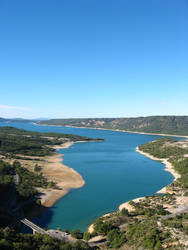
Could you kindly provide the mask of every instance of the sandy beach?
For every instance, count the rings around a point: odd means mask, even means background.
[[[171,137],[175,137],[188,138],[188,136],[178,135],[168,134],[152,133],[141,132],[135,131],[124,130],[116,129],[112,129],[96,128],[90,128],[92,129],[107,130],[122,132],[129,133],[139,134],[146,135],[154,135],[166,137],[165,136]],[[81,127],[84,128],[88,128],[86,127]]]
[[[134,207],[129,204],[130,201],[124,203],[122,203],[119,207],[119,211],[120,211],[124,208],[128,210],[130,212],[134,210]],[[140,198],[136,198],[132,200],[131,201],[136,202],[134,203],[140,202],[140,201],[145,199],[145,197],[138,197]]]
[[[164,136],[175,137],[188,138],[188,136],[179,135],[167,134],[153,133],[139,132],[134,131],[118,130],[120,131],[129,133],[133,133],[147,135],[154,135],[163,136],[166,137]]]
[[[70,188],[77,188],[73,186],[74,187],[67,188],[65,183],[61,182],[57,182],[59,186],[65,188],[62,190],[48,190],[42,198],[42,202],[45,206],[49,206],[53,205],[54,202],[65,195],[66,195]],[[165,204],[165,205],[167,209],[170,213],[176,213],[183,210],[183,211],[187,211],[188,207],[188,197],[185,197],[182,193],[175,195],[175,201],[173,205],[171,205]],[[146,153],[142,151],[137,147],[136,146],[136,151],[141,154],[145,155],[147,157],[153,160],[162,162],[165,166],[165,171],[169,171],[174,177],[174,181],[181,177],[174,169],[172,165],[168,160],[169,159],[161,159],[154,157],[148,153]],[[107,130],[123,132],[129,133],[146,134],[151,135],[168,136],[188,138],[187,136],[183,136],[166,134],[159,134],[147,133],[128,131],[108,129],[98,128],[91,128],[89,129]],[[134,206],[129,205],[130,200],[120,205],[118,210],[120,211],[124,208],[125,208],[130,212],[134,210]],[[171,192],[168,187],[169,186],[166,186],[158,191],[157,193],[166,193]],[[138,198],[131,200],[136,203],[146,199],[146,197],[140,197]],[[94,230],[94,226],[95,225],[91,224],[88,229],[88,232],[92,233]],[[78,187],[80,184],[80,186],[84,185],[84,181],[82,178],[82,182],[78,177],[77,181],[79,179],[78,183]],[[72,145],[73,144],[64,144],[63,147],[68,147]],[[54,149],[58,149],[62,147],[61,146],[59,146]],[[88,128],[86,127],[81,127],[84,128]],[[57,156],[55,157],[59,157],[59,155]],[[61,156],[60,155],[61,160],[62,160]],[[60,165],[62,165],[61,161]],[[63,165],[65,168],[67,167]],[[74,126],[69,126],[72,127]]]
[[[51,156],[47,156],[44,158],[44,162],[42,166],[42,171],[44,175],[45,176],[50,180],[55,182],[57,188],[45,189],[37,189],[42,193],[41,198],[41,204],[46,207],[49,207],[53,205],[56,201],[64,196],[68,193],[70,189],[79,188],[81,188],[85,183],[85,182],[80,174],[74,170],[75,169],[70,168],[62,163],[62,154],[55,153]],[[63,148],[67,148],[74,144],[72,143],[74,142],[67,142],[59,146],[58,146],[53,147],[57,150]]]
[[[165,171],[169,171],[174,177],[174,181],[181,177],[174,169],[172,165],[168,160],[169,159],[160,159],[151,155],[148,153],[142,152],[144,151],[139,150],[138,146],[137,145],[136,150],[137,152],[144,155],[149,158],[153,160],[163,162],[161,163],[165,164]],[[127,201],[127,202],[120,204],[119,208],[118,210],[120,211],[124,208],[128,210],[130,212],[134,210],[134,207],[129,204],[130,201]],[[181,202],[181,200],[179,197],[176,201],[176,204],[181,205],[187,204],[188,200],[188,199],[184,200],[184,202]],[[141,197],[131,200],[132,201],[136,203],[137,203],[145,199],[147,197]],[[167,186],[156,192],[159,193],[166,193],[168,192],[167,187],[169,186]],[[92,223],[88,228],[88,232],[92,233],[94,230],[94,226]],[[174,212],[174,209],[171,209],[172,212]]]
[[[72,189],[80,188],[84,186],[85,182],[81,175],[76,171],[74,169],[67,166],[63,164],[63,157],[62,159],[63,154],[55,152],[51,155],[43,157],[35,156],[29,156],[30,159],[34,158],[32,161],[27,159],[24,155],[16,155],[22,157],[19,161],[21,165],[33,173],[35,165],[39,165],[41,168],[41,173],[50,181],[54,181],[56,188],[37,188],[40,194],[41,205],[45,207],[50,207],[58,200],[64,196]],[[68,148],[74,144],[79,142],[66,141],[60,145],[56,145],[52,147],[57,150],[64,148]],[[13,158],[7,158],[0,154],[0,158],[11,164],[16,160]],[[39,209],[39,211],[37,207],[37,211],[33,211],[29,213],[29,216],[36,216],[36,214],[40,214],[43,209]],[[84,141],[80,141],[83,143]]]
[[[174,181],[181,177],[174,169],[172,165],[168,160],[169,159],[160,159],[142,151],[137,147],[136,146],[136,151],[139,153],[144,155],[149,158],[153,160],[163,162],[161,163],[165,164],[165,171],[169,171],[174,177]],[[134,210],[133,206],[129,205],[129,201],[124,203],[119,206],[119,211],[120,211],[124,208],[125,208],[130,212]],[[159,193],[163,193],[163,194],[168,192],[167,187],[169,186],[166,186],[163,188],[156,192]],[[136,202],[136,203],[144,199],[145,199],[145,197],[142,197],[134,199],[132,201]]]
[[[168,159],[165,158],[163,159],[158,158],[153,156],[148,153],[146,153],[138,149],[140,148],[136,147],[136,151],[140,153],[153,160],[162,162],[166,166],[165,171],[169,171],[174,177],[175,178],[174,181],[181,177],[174,169],[172,165],[168,160]]]

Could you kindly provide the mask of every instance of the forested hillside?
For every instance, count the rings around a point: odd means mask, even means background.
[[[66,126],[85,127],[96,128],[100,128],[115,129],[132,131],[136,132],[156,133],[171,134],[184,135],[188,135],[188,116],[148,116],[150,117],[127,118],[99,118],[77,119],[53,119],[46,121],[41,121],[37,124],[57,125]]]
[[[70,134],[46,133],[39,133],[11,127],[0,127],[0,211],[0,249],[21,249],[70,249],[74,250],[79,249],[91,249],[85,241],[76,241],[77,237],[72,244],[66,241],[63,237],[59,240],[49,235],[36,234],[36,235],[25,234],[19,233],[21,228],[20,218],[35,216],[45,209],[45,207],[41,202],[41,197],[47,189],[51,192],[55,190],[59,191],[64,189],[43,173],[45,166],[54,154],[54,146],[62,145],[67,142],[92,141],[101,140],[103,139],[94,139]]]
[[[75,141],[84,141],[103,140],[101,139],[94,139],[76,135],[69,134],[49,133],[43,133],[28,131],[26,131],[22,129],[18,129],[11,127],[0,127],[0,154],[4,155],[8,153],[9,154],[13,153],[16,154],[21,154],[33,156],[43,156],[48,155],[55,150],[48,146],[50,146],[62,144],[64,142],[68,140]]]

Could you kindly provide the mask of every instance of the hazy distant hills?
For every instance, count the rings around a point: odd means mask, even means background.
[[[38,124],[54,125],[67,126],[81,127],[96,128],[102,128],[115,129],[132,131],[136,132],[156,133],[171,134],[184,135],[188,135],[188,116],[148,116],[150,117],[127,118],[99,118],[77,119],[54,119],[43,121],[38,122]]]
[[[0,116],[0,122],[32,122],[32,120],[25,119],[21,118],[1,118]]]
[[[0,117],[0,122],[33,122],[45,120],[45,121],[49,119],[50,118],[39,118],[31,119],[17,118],[4,118]]]
[[[149,117],[126,118],[90,118],[84,119],[86,118],[62,119],[49,119],[44,120],[40,119],[30,120],[19,118],[11,118],[7,119],[3,118],[0,118],[0,122],[36,122],[42,125],[46,124],[47,125],[69,126],[78,127],[99,128],[116,129],[136,132],[157,133],[165,134],[184,135],[188,135],[188,116],[147,116]]]

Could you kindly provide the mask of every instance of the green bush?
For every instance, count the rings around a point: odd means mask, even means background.
[[[129,213],[127,209],[123,208],[120,213],[121,216],[129,216]]]
[[[91,234],[88,232],[84,232],[83,237],[84,240],[87,241],[91,238]]]
[[[112,229],[114,230],[109,231],[107,235],[107,238],[110,243],[110,246],[116,249],[120,249],[118,248],[120,247],[126,242],[126,238],[125,233],[121,232],[117,229]]]
[[[74,229],[71,233],[72,237],[76,238],[77,239],[82,239],[83,237],[83,233],[81,233],[79,229]]]
[[[108,232],[115,228],[115,226],[114,226],[112,221],[104,221],[104,223],[100,217],[99,220],[98,218],[94,224],[94,229],[98,234],[107,235]]]

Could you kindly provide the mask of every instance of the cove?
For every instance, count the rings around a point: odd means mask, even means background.
[[[55,229],[58,227],[71,230],[77,228],[83,231],[87,230],[87,227],[98,217],[106,213],[117,210],[120,204],[127,201],[135,198],[154,194],[156,192],[173,181],[173,176],[168,172],[164,171],[165,166],[161,163],[150,159],[136,152],[136,146],[140,145],[158,138],[159,136],[128,133],[106,130],[100,130],[62,127],[40,126],[29,123],[0,123],[0,126],[13,126],[19,128],[41,132],[53,132],[77,134],[95,138],[104,138],[104,142],[76,143],[68,149],[62,149],[57,152],[64,154],[63,159],[63,163],[79,172],[83,177],[86,183],[84,187],[72,190],[64,197],[55,203],[52,207],[47,209],[39,218],[35,218],[34,221],[41,226]]]

